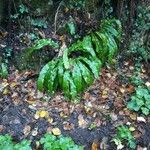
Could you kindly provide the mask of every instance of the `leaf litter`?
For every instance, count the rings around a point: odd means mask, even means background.
[[[81,102],[78,104],[74,104],[70,102],[64,101],[63,93],[58,93],[52,97],[44,93],[39,92],[36,87],[36,82],[34,79],[24,80],[23,79],[34,74],[33,72],[29,71],[19,73],[16,69],[7,79],[0,79],[0,112],[1,110],[0,118],[0,133],[2,134],[9,133],[14,136],[19,140],[25,137],[29,137],[36,140],[43,134],[47,131],[53,133],[54,135],[69,134],[80,144],[86,145],[84,146],[93,150],[100,149],[100,147],[113,147],[113,144],[107,143],[113,135],[112,130],[114,130],[118,125],[125,124],[129,125],[130,129],[133,133],[137,140],[141,138],[144,144],[149,144],[150,140],[144,141],[146,132],[143,132],[140,128],[141,125],[147,126],[147,124],[150,124],[150,119],[144,117],[127,109],[126,104],[129,99],[131,94],[135,91],[135,87],[129,82],[124,82],[125,79],[120,79],[123,73],[127,78],[132,76],[134,68],[130,62],[124,62],[123,67],[119,71],[119,72],[111,67],[107,67],[103,69],[100,78],[83,94]],[[11,124],[11,129],[9,126],[15,116],[19,119],[17,123],[20,127],[19,129],[14,128],[15,124]],[[146,75],[145,69],[142,74],[146,80],[145,85],[149,86],[148,78]],[[102,133],[98,132],[103,127],[109,131],[103,135]],[[76,135],[75,133],[76,131],[82,131]],[[78,136],[83,137],[78,140]],[[89,142],[86,138],[89,136]],[[109,140],[105,141],[105,138]],[[139,144],[142,142],[140,140]],[[91,135],[87,135],[90,133]],[[109,127],[107,126],[112,125]],[[88,141],[89,143],[85,142]]]

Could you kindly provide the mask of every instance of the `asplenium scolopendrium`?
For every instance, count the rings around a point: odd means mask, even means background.
[[[71,45],[70,47],[66,48],[63,49],[63,56],[54,59],[46,64],[42,69],[39,76],[38,81],[38,88],[41,92],[44,89],[48,91],[48,92],[52,94],[59,89],[62,89],[66,97],[70,99],[75,100],[78,94],[80,94],[85,89],[93,83],[94,79],[99,77],[100,69],[103,63],[107,61],[111,62],[118,49],[117,43],[120,39],[121,35],[121,26],[120,21],[113,19],[109,20],[103,20],[102,22],[99,30],[95,32],[93,32],[86,36],[81,40],[79,40]],[[51,44],[51,46],[53,46],[58,47],[57,43],[55,44],[51,39],[51,42],[47,42],[47,43],[42,45],[44,46],[47,44]],[[80,53],[80,55],[79,56],[71,57],[73,56],[71,55],[76,53]],[[42,48],[39,45],[38,48]],[[34,50],[36,50],[36,47],[34,47]]]

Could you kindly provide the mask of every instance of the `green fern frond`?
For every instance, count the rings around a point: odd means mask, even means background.
[[[63,89],[64,95],[70,99],[75,100],[78,94],[82,92],[82,91],[93,83],[94,79],[99,77],[100,70],[102,66],[102,64],[106,62],[106,61],[111,62],[113,58],[116,53],[118,48],[117,44],[120,39],[121,35],[121,26],[120,22],[114,19],[111,20],[106,20],[102,21],[101,26],[101,28],[97,31],[90,34],[86,36],[81,40],[79,40],[71,45],[70,47],[66,48],[63,49],[63,56],[51,61],[43,67],[43,68],[40,73],[38,80],[38,89],[42,91],[44,89],[48,91],[48,92],[52,94],[59,89]],[[47,42],[45,40],[43,44],[39,44],[40,42],[35,46],[29,50],[31,51],[42,48],[42,46],[49,44],[53,45],[53,47],[57,47],[59,46],[55,43],[51,44],[52,41]],[[81,52],[81,55],[79,56],[72,57],[72,55],[76,55],[77,52]]]
[[[28,48],[24,51],[28,52],[26,54],[29,56],[31,56],[33,52],[39,50],[44,47],[46,46],[50,46],[54,48],[59,48],[59,47],[58,43],[54,41],[51,39],[41,39],[37,41],[37,43],[30,48]]]

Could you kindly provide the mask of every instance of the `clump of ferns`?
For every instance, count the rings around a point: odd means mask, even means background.
[[[100,70],[102,66],[106,61],[110,63],[117,52],[118,48],[118,43],[121,37],[121,25],[119,20],[113,19],[110,20],[103,20],[101,24],[100,29],[92,32],[86,36],[82,39],[80,39],[68,47],[63,47],[62,45],[61,51],[63,51],[62,55],[48,62],[42,69],[39,75],[37,84],[40,91],[46,90],[48,93],[53,94],[59,89],[63,90],[65,97],[74,101],[76,100],[77,96],[93,83],[94,79],[99,77]],[[40,39],[36,45],[29,49],[30,54],[34,51],[43,47],[44,46],[49,45],[57,49],[59,46],[58,44],[50,39]]]

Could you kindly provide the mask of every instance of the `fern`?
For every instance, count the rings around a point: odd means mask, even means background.
[[[50,46],[54,48],[59,48],[59,47],[58,43],[50,39],[41,39],[37,41],[37,43],[30,48],[28,48],[24,51],[27,51],[26,55],[27,53],[27,56],[31,56],[33,52],[39,50],[44,47],[46,46]]]
[[[102,21],[100,28],[98,31],[93,32],[86,36],[81,40],[79,40],[67,48],[63,49],[63,56],[52,60],[43,67],[40,73],[38,80],[38,88],[41,92],[44,89],[48,91],[48,92],[52,94],[59,89],[63,90],[66,97],[70,99],[75,100],[78,94],[85,90],[85,89],[93,83],[94,79],[99,77],[100,70],[102,66],[102,64],[107,61],[111,62],[118,49],[117,43],[119,42],[121,35],[121,25],[119,21],[114,19],[110,20],[106,20]],[[36,49],[39,49],[48,44],[50,44],[50,42],[44,42],[43,44],[41,43],[31,48],[29,48],[29,51],[32,52]],[[56,47],[58,47],[59,46],[53,43],[52,45]],[[77,56],[76,53],[80,53],[80,56]],[[71,56],[74,54],[75,57]]]

